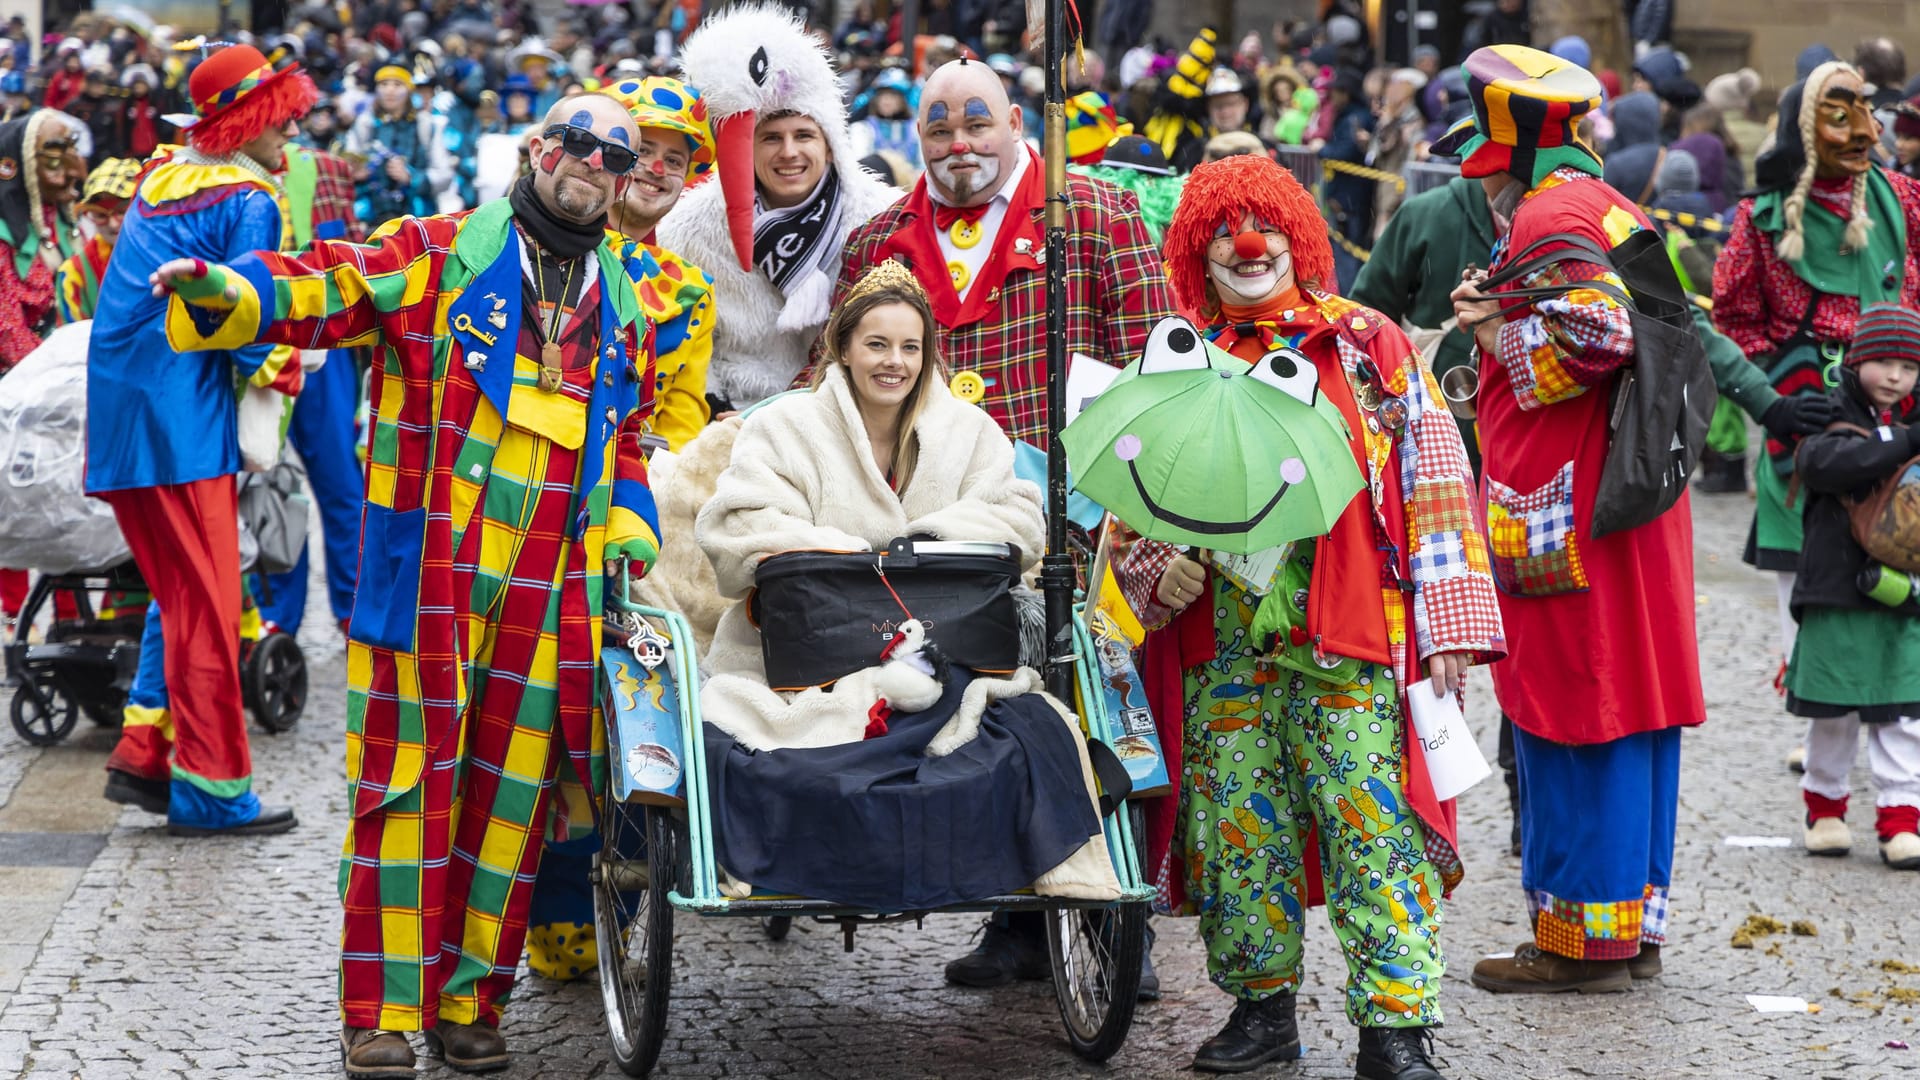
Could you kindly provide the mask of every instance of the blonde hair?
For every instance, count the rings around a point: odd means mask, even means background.
[[[894,490],[904,492],[912,480],[917,463],[918,445],[913,432],[933,393],[946,393],[946,378],[939,348],[937,327],[927,296],[916,280],[909,283],[888,282],[869,285],[864,282],[834,310],[823,331],[826,361],[816,366],[809,385],[818,389],[831,366],[847,366],[846,356],[853,337],[864,317],[875,309],[893,304],[903,304],[913,308],[923,321],[922,366],[919,375],[900,408],[892,457]]]
[[[1799,261],[1805,254],[1803,218],[1816,173],[1816,120],[1819,102],[1829,81],[1837,75],[1850,74],[1864,82],[1864,77],[1853,65],[1837,60],[1821,64],[1808,75],[1802,90],[1798,121],[1804,156],[1802,169],[1794,187],[1782,205],[1783,229],[1775,245],[1776,254],[1785,261]],[[1873,226],[1867,204],[1868,174],[1864,172],[1854,178],[1850,207],[1850,216],[1843,238],[1844,245],[1853,250],[1863,249]]]

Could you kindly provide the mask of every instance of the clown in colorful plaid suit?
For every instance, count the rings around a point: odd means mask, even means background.
[[[402,1032],[420,1029],[455,1068],[480,1072],[509,1060],[497,1025],[520,959],[543,836],[570,827],[554,805],[556,781],[570,774],[593,788],[604,742],[594,703],[604,571],[617,557],[646,568],[659,546],[640,442],[652,405],[652,333],[619,250],[604,233],[604,213],[634,161],[635,128],[625,108],[606,96],[584,95],[557,103],[531,147],[534,172],[507,197],[463,214],[396,221],[368,246],[321,242],[301,258],[258,253],[221,268],[170,263],[155,280],[176,290],[168,332],[179,347],[219,347],[257,339],[311,347],[373,346],[373,418],[359,585],[350,624],[347,770],[353,819],[340,866],[345,918],[340,978],[343,1056],[349,1076],[407,1076],[414,1055]]]
[[[920,134],[928,169],[906,198],[882,211],[850,234],[834,299],[836,307],[869,270],[891,257],[909,266],[927,290],[940,328],[941,355],[953,372],[977,374],[985,385],[979,402],[1011,438],[1046,447],[1045,372],[1047,310],[1043,211],[1044,163],[1022,143],[1020,109],[1011,105],[996,74],[978,62],[957,61],[934,72],[920,98]],[[1068,185],[1066,349],[1117,366],[1137,355],[1154,323],[1173,312],[1159,260],[1133,194],[1089,178],[1069,176]]]
[[[1122,563],[1122,587],[1151,633],[1143,646],[1141,675],[1165,745],[1182,748],[1177,795],[1148,803],[1148,871],[1173,914],[1198,915],[1211,980],[1237,1002],[1227,1026],[1198,1050],[1194,1068],[1236,1073],[1299,1053],[1294,994],[1301,982],[1306,908],[1324,899],[1349,966],[1345,1014],[1360,1030],[1360,1077],[1434,1078],[1421,1041],[1441,1020],[1440,902],[1462,877],[1451,804],[1437,800],[1403,697],[1422,679],[1456,693],[1468,664],[1497,660],[1506,651],[1484,535],[1473,511],[1471,473],[1459,433],[1422,358],[1392,320],[1320,290],[1335,274],[1327,231],[1312,197],[1287,170],[1264,157],[1242,155],[1200,165],[1189,178],[1165,238],[1168,273],[1175,295],[1215,345],[1252,364],[1279,353],[1317,368],[1319,392],[1342,413],[1366,489],[1346,506],[1328,535],[1292,545],[1258,575],[1142,540]]]
[[[1493,567],[1508,635],[1509,659],[1491,672],[1501,708],[1513,720],[1522,836],[1521,883],[1533,923],[1533,939],[1476,965],[1471,981],[1492,992],[1620,991],[1661,971],[1678,797],[1681,729],[1705,720],[1694,616],[1693,541],[1688,495],[1646,525],[1593,537],[1598,482],[1611,445],[1612,389],[1636,356],[1632,319],[1626,306],[1585,282],[1623,283],[1610,265],[1565,259],[1498,288],[1559,287],[1568,291],[1532,301],[1489,299],[1471,279],[1453,291],[1456,316],[1478,341],[1480,383],[1476,403]],[[1441,143],[1463,158],[1463,176],[1483,179],[1499,234],[1492,254],[1496,271],[1533,251],[1564,249],[1553,237],[1569,233],[1607,251],[1651,224],[1627,198],[1600,180],[1601,162],[1576,134],[1579,118],[1600,103],[1601,85],[1588,71],[1549,54],[1514,44],[1477,49],[1463,66],[1474,110]]]

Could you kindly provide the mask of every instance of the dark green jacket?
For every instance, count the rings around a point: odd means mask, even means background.
[[[1764,369],[1747,358],[1737,344],[1714,328],[1708,311],[1697,301],[1690,306],[1694,324],[1706,346],[1706,354],[1718,391],[1758,423],[1763,413],[1781,397],[1772,387]]]
[[[1404,319],[1417,327],[1436,328],[1454,314],[1449,294],[1460,283],[1462,270],[1470,264],[1488,268],[1495,231],[1482,186],[1478,179],[1454,178],[1444,186],[1408,199],[1391,218],[1350,290],[1349,297],[1396,320]],[[1436,374],[1473,359],[1474,345],[1472,335],[1455,329],[1441,343],[1433,367]]]

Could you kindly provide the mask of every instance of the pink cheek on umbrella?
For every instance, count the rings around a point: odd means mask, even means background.
[[[1298,458],[1288,458],[1281,463],[1280,470],[1282,479],[1289,485],[1298,484],[1306,478],[1307,472],[1304,463]]]
[[[1142,442],[1136,435],[1126,434],[1116,440],[1113,447],[1115,453],[1121,460],[1130,462],[1136,459],[1142,450]]]

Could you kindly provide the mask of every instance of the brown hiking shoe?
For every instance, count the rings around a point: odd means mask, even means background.
[[[1643,942],[1637,955],[1626,962],[1631,980],[1637,981],[1659,977],[1663,971],[1660,945]]]
[[[1531,941],[1516,947],[1511,957],[1488,957],[1477,963],[1470,978],[1473,985],[1494,993],[1557,993],[1568,992],[1593,993],[1625,991],[1630,988],[1632,982],[1627,960],[1580,960],[1561,956],[1541,950]]]
[[[345,1074],[354,1080],[411,1080],[415,1071],[415,1054],[405,1034],[381,1029],[365,1029],[343,1026],[340,1039]]]
[[[505,1039],[497,1029],[483,1024],[459,1024],[442,1021],[424,1035],[431,1051],[444,1059],[456,1071],[474,1073],[493,1071],[505,1068],[510,1061]]]

